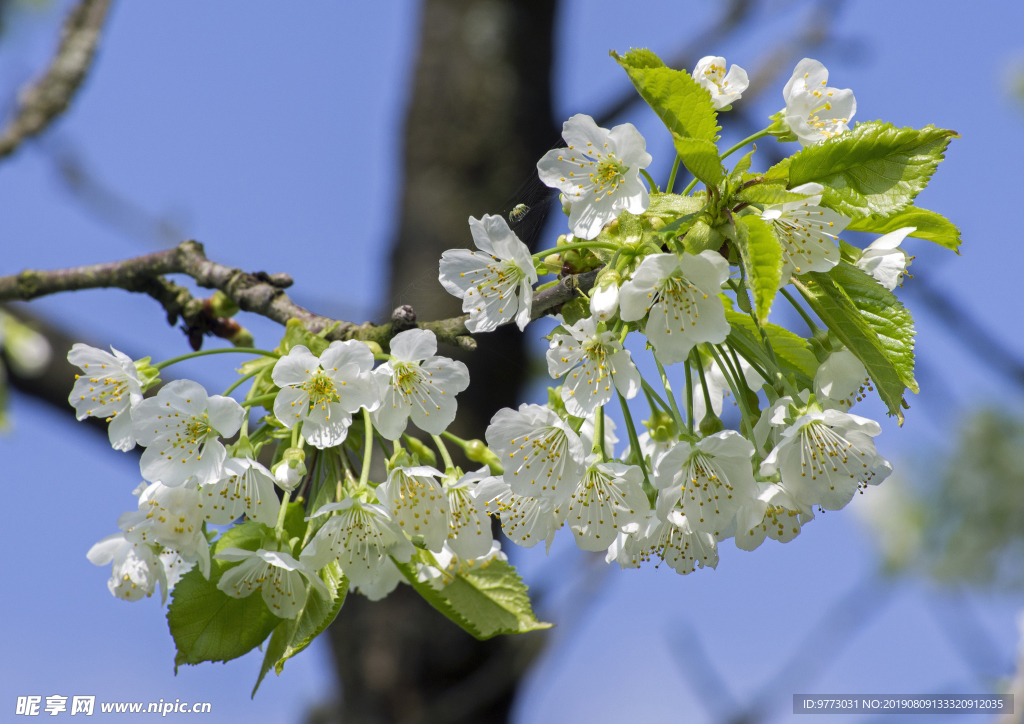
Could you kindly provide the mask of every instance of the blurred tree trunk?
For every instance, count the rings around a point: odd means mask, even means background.
[[[500,212],[557,137],[551,110],[551,87],[553,28],[556,3],[551,0],[427,0],[422,8],[420,50],[405,128],[405,180],[399,225],[392,258],[391,303],[412,305],[421,321],[460,314],[460,302],[444,291],[437,280],[439,256],[445,249],[472,246],[467,217]],[[383,601],[372,603],[358,594],[349,598],[329,633],[344,691],[340,719],[345,724],[381,724],[391,722],[507,722],[516,684],[542,640],[538,634],[479,642],[458,628],[403,585]],[[477,438],[498,408],[517,405],[528,362],[521,333],[512,325],[478,338],[479,350],[468,355],[449,347],[442,354],[461,357],[469,366],[472,384],[460,397],[457,430]]]

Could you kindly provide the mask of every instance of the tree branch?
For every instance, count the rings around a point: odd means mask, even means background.
[[[0,158],[10,155],[27,139],[40,133],[58,116],[66,110],[91,67],[111,0],[81,0],[72,10],[65,21],[58,50],[43,76],[21,92],[16,114],[0,135]]]
[[[204,301],[195,299],[187,290],[165,279],[166,274],[184,274],[193,278],[199,286],[219,290],[235,302],[241,310],[261,315],[284,325],[291,319],[297,319],[313,334],[328,329],[328,340],[356,339],[376,342],[384,348],[396,333],[415,327],[433,331],[440,341],[472,350],[476,344],[465,325],[469,315],[418,324],[410,307],[398,307],[389,323],[378,325],[368,322],[359,324],[318,315],[294,303],[283,290],[293,283],[288,274],[249,273],[208,260],[200,242],[186,241],[174,248],[121,261],[46,271],[27,269],[16,275],[0,277],[0,302],[23,301],[62,292],[102,288],[118,288],[151,296],[163,306],[172,325],[180,315],[191,329],[203,324]],[[592,287],[599,272],[595,271],[564,277],[555,285],[535,294],[531,318],[536,319]]]

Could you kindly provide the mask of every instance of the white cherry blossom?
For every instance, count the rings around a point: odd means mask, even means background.
[[[726,58],[718,56],[704,56],[697,64],[691,76],[704,88],[709,91],[715,109],[721,109],[730,105],[741,98],[741,94],[750,84],[745,70],[736,65],[732,65],[726,73]]]
[[[20,377],[33,378],[44,374],[52,356],[52,349],[46,337],[8,314],[0,311],[0,346],[3,350],[8,364]]]
[[[695,344],[703,342],[720,343],[726,339],[730,330],[719,293],[729,274],[729,263],[716,251],[705,251],[697,255],[656,254],[645,257],[631,279],[620,288],[620,318],[624,321],[638,321],[649,313],[646,332],[658,358],[666,365],[684,361]]]
[[[584,550],[597,551],[608,549],[620,531],[621,527],[644,520],[650,509],[648,499],[642,488],[643,474],[639,467],[611,462],[601,463],[593,456],[587,469],[568,502],[567,521],[579,547]]]
[[[832,352],[819,367],[814,378],[814,392],[820,404],[824,407],[831,407],[846,411],[857,402],[863,400],[867,391],[873,390],[872,383],[862,362],[846,347]]]
[[[118,519],[118,525],[125,533],[128,540],[140,543],[158,543],[177,552],[186,561],[198,564],[204,576],[209,577],[210,565],[209,546],[202,529],[203,515],[200,507],[201,497],[199,491],[190,485],[171,487],[156,482],[144,489],[139,499],[139,510],[125,513]]]
[[[638,439],[641,455],[648,465],[652,467],[656,464],[659,458],[676,444],[676,440],[673,435],[664,440],[653,438],[649,432],[645,432],[638,435]],[[632,453],[631,445],[627,445],[622,454],[622,459],[628,459]],[[605,420],[607,425],[608,419]]]
[[[68,362],[82,369],[84,376],[78,376],[68,401],[76,410],[77,419],[81,420],[91,416],[109,420],[108,437],[113,448],[124,452],[135,448],[136,439],[132,431],[132,412],[143,400],[141,384],[134,362],[126,355],[111,347],[112,354],[84,344],[76,343],[68,354]]]
[[[625,399],[632,399],[640,390],[640,375],[632,361],[630,352],[624,349],[614,334],[607,331],[598,331],[596,318],[590,317],[578,320],[572,327],[561,327],[568,333],[556,333],[552,337],[547,355],[548,372],[552,378],[566,377],[560,392],[568,414],[577,417],[586,417],[612,399],[612,384]]]
[[[510,228],[503,216],[485,215],[479,220],[470,216],[469,224],[477,251],[462,249],[447,250],[441,255],[439,280],[446,290],[453,295],[463,299],[463,311],[471,314],[466,326],[470,332],[489,332],[515,318],[520,331],[529,323],[534,284],[538,277],[529,249]]]
[[[347,496],[343,501],[323,505],[310,519],[337,511],[320,529],[302,552],[300,560],[316,571],[335,559],[350,583],[358,587],[368,586],[378,582],[385,572],[385,563],[390,555],[402,562],[408,562],[414,551],[413,546],[382,505],[362,502]]]
[[[506,408],[498,411],[493,417],[485,435],[489,447],[498,454],[504,469],[504,480],[516,495],[550,499],[557,505],[566,501],[582,477],[584,467],[585,453],[579,437],[553,410],[537,405],[523,404],[517,411]]]
[[[548,552],[556,532],[565,522],[568,512],[568,507],[564,502],[559,506],[549,497],[538,497],[516,495],[511,489],[507,489],[489,504],[489,508],[500,517],[503,532],[514,543],[522,547],[530,548],[543,541]]]
[[[491,551],[493,539],[490,519],[488,515],[488,504],[505,493],[508,487],[502,478],[490,475],[489,467],[485,466],[476,471],[465,474],[456,481],[445,484],[444,489],[448,504],[448,535],[445,546],[461,559],[472,560],[485,556]]]
[[[245,411],[235,400],[220,395],[208,396],[202,385],[188,380],[176,380],[165,385],[155,397],[144,400],[136,408],[133,414],[133,434],[138,442],[147,447],[141,458],[140,466],[143,477],[150,482],[160,482],[167,486],[178,486],[194,476],[200,484],[216,481],[221,476],[226,450],[219,437],[233,435],[239,430]]]
[[[456,395],[469,386],[469,373],[464,363],[436,355],[437,345],[436,336],[429,330],[413,329],[398,334],[390,341],[391,359],[374,371],[382,396],[382,404],[373,414],[373,426],[387,439],[396,441],[404,432],[410,417],[416,426],[428,433],[440,435],[455,418],[457,407]]]
[[[372,601],[382,600],[394,590],[401,583],[408,583],[403,574],[398,568],[390,557],[386,557],[382,562],[378,570],[377,578],[369,582],[365,581],[359,584],[350,583],[349,591],[359,593]]]
[[[755,498],[758,492],[753,476],[751,458],[754,452],[753,445],[735,430],[725,430],[704,438],[695,443],[681,441],[657,460],[652,483],[659,491],[656,511],[661,520],[667,520],[672,510],[679,510],[685,515],[694,530],[709,532],[718,537],[730,528],[740,506]]]
[[[625,557],[635,559],[639,563],[657,560],[656,568],[663,561],[679,573],[685,575],[705,566],[716,568],[718,563],[717,544],[713,535],[707,532],[695,530],[691,527],[685,515],[673,510],[665,521],[652,513],[647,517],[645,526],[638,534],[627,536],[625,544],[626,550]]]
[[[820,205],[823,186],[813,183],[807,183],[791,190],[795,193],[807,194],[805,199],[766,207],[761,218],[770,223],[782,247],[783,264],[779,286],[788,285],[791,275],[827,271],[839,263],[840,254],[836,239],[849,223],[850,219]]]
[[[244,514],[251,519],[274,528],[280,509],[280,502],[276,493],[274,476],[266,467],[249,457],[235,457],[227,460],[223,467],[222,477],[218,480],[200,487],[201,501],[199,505],[204,518],[208,523],[221,525],[229,523]]]
[[[280,422],[289,428],[302,421],[302,436],[313,446],[321,449],[337,446],[346,439],[353,414],[363,407],[372,412],[380,406],[380,390],[373,376],[374,357],[369,347],[363,341],[334,341],[317,359],[304,345],[296,345],[275,363],[272,373],[273,382],[281,389],[274,402],[274,413]]]
[[[229,547],[218,552],[214,558],[230,562],[240,561],[240,565],[231,568],[224,572],[217,585],[222,592],[236,598],[247,597],[259,589],[271,613],[281,618],[295,618],[301,611],[307,596],[305,580],[309,582],[321,595],[324,600],[330,600],[331,596],[326,586],[316,573],[286,552],[262,549],[251,551]]]
[[[780,472],[782,486],[802,511],[809,511],[815,504],[826,510],[838,510],[844,507],[858,490],[867,485],[877,485],[889,475],[892,467],[877,452],[872,438],[881,433],[880,425],[872,420],[835,410],[816,411],[812,408],[781,433],[780,441],[761,465],[760,472],[767,477]]]
[[[891,291],[902,284],[902,279],[913,258],[909,255],[899,246],[908,235],[916,231],[916,227],[903,227],[881,236],[864,249],[860,258],[855,262],[857,266],[874,277],[882,286]]]
[[[735,540],[737,547],[743,550],[751,551],[759,547],[766,537],[785,543],[796,537],[802,531],[802,525],[814,518],[813,513],[809,511],[801,511],[799,506],[794,503],[784,488],[777,484],[757,483],[760,490],[758,500],[762,505],[759,510],[750,507],[750,515],[743,521],[737,521]]]
[[[626,123],[609,130],[600,128],[590,116],[578,113],[564,123],[562,135],[569,147],[548,151],[537,164],[540,179],[547,185],[560,191],[569,207],[569,225],[575,235],[583,239],[592,239],[623,210],[636,215],[643,213],[649,205],[649,193],[640,179],[639,171],[651,164],[652,158],[646,151],[646,141],[632,124]]]
[[[92,546],[86,555],[93,564],[100,566],[112,563],[112,574],[108,582],[108,588],[114,597],[130,601],[134,601],[151,596],[161,578],[160,561],[152,546],[128,540],[124,532],[118,532],[103,539]]]
[[[417,578],[421,583],[426,583],[436,590],[441,591],[454,580],[456,576],[466,573],[475,567],[482,567],[492,560],[507,561],[507,557],[501,550],[500,545],[497,541],[493,541],[482,555],[471,557],[460,556],[446,543],[441,552],[433,554],[437,566],[421,563],[416,563]]]
[[[395,467],[389,474],[387,480],[377,488],[376,495],[393,520],[410,536],[422,536],[426,547],[435,552],[440,551],[449,534],[448,513],[448,500],[440,480],[443,473],[429,466],[412,467]]]
[[[809,146],[848,130],[850,122],[856,112],[856,101],[851,89],[832,88],[827,85],[829,71],[817,60],[806,58],[798,63],[783,92],[786,105],[784,116],[790,128],[803,146]]]

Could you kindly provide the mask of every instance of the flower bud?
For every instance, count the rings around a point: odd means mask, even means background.
[[[478,439],[467,441],[464,451],[467,458],[472,461],[486,464],[489,468],[492,475],[499,475],[503,473],[503,468],[497,455],[486,446],[484,442]]]
[[[384,353],[381,347],[378,342],[372,341],[363,341],[370,349],[375,355],[382,354]]]
[[[254,338],[251,332],[243,327],[239,326],[238,330],[229,338],[229,340],[233,346],[251,348],[254,344]]]
[[[599,277],[590,298],[590,309],[592,316],[602,321],[607,321],[614,317],[618,310],[619,298],[619,284],[621,280],[619,273],[608,268]]]
[[[304,463],[305,453],[301,447],[289,447],[284,453],[281,461],[274,466],[273,471],[278,485],[284,489],[290,491],[296,488],[308,471]]]
[[[208,310],[215,318],[228,318],[232,317],[240,311],[238,305],[230,298],[218,289],[207,301],[208,306]]]
[[[19,376],[29,378],[41,375],[49,363],[51,355],[51,347],[45,336],[5,314],[0,314],[0,337],[11,368]]]

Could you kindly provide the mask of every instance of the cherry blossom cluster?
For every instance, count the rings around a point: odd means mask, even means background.
[[[176,380],[156,389],[161,365],[77,344],[68,359],[82,370],[69,399],[79,416],[108,420],[110,443],[120,451],[142,446],[137,507],[118,518],[118,530],[88,551],[92,563],[113,566],[108,588],[118,599],[137,600],[161,589],[163,598],[193,566],[209,577],[212,559],[232,564],[216,584],[224,594],[241,599],[259,591],[272,614],[294,619],[313,589],[328,597],[320,571],[335,563],[354,590],[378,600],[408,578],[407,563],[420,583],[440,587],[461,564],[505,558],[492,534],[491,516],[497,516],[506,537],[520,546],[549,545],[558,531],[567,527],[581,549],[601,552],[625,569],[664,563],[681,574],[718,563],[718,545],[731,537],[742,550],[756,549],[767,537],[786,543],[819,511],[843,509],[859,490],[883,481],[892,469],[875,449],[879,424],[849,411],[875,388],[860,358],[826,333],[815,349],[819,363],[811,386],[801,386],[773,365],[774,353],[762,328],[764,356],[734,342],[728,313],[751,309],[747,280],[724,238],[697,251],[661,242],[653,233],[667,224],[654,210],[698,198],[656,189],[646,170],[653,161],[642,135],[628,122],[608,131],[580,113],[563,124],[565,146],[548,152],[537,163],[539,178],[559,193],[569,226],[555,248],[534,255],[502,215],[468,220],[475,249],[450,249],[440,258],[440,284],[463,302],[469,332],[482,334],[514,321],[522,330],[531,322],[534,293],[568,274],[597,270],[594,287],[556,312],[545,361],[554,385],[547,402],[498,411],[479,440],[462,440],[447,431],[470,379],[465,364],[439,355],[434,332],[415,328],[392,337],[387,353],[374,343],[310,339],[260,351],[225,395],[212,395],[195,381]],[[841,262],[839,235],[852,221],[824,202],[822,184],[808,183],[787,190],[779,203],[747,203],[733,212],[765,224],[782,248],[780,290],[796,275],[828,271]],[[805,58],[794,69],[777,122],[805,148],[847,132],[856,107],[852,91],[828,87],[827,69]],[[905,227],[883,235],[861,253],[855,264],[889,291],[900,284],[911,258],[898,246],[915,227]],[[747,87],[747,73],[717,56],[702,59],[692,74],[716,111],[728,111]],[[218,530],[244,520],[263,524],[266,532],[259,549],[209,548]],[[657,379],[644,380],[626,343],[630,336],[660,371]],[[284,520],[297,501],[304,506],[305,535],[289,539]],[[623,412],[629,437],[622,446],[604,408],[612,403]],[[465,472],[454,464],[445,444],[456,445],[480,468]],[[721,417],[727,397],[740,409],[739,429],[725,429]],[[641,435],[628,402],[637,398],[650,408]],[[373,449],[386,455],[383,479],[371,480]],[[666,367],[684,371],[686,384],[674,392]],[[229,395],[247,381],[251,387],[241,402]],[[424,441],[429,436],[444,463]],[[559,277],[536,287],[545,274]]]

